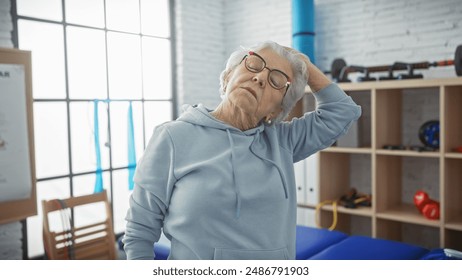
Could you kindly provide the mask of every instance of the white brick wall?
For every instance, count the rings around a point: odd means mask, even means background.
[[[11,30],[13,29],[11,16],[10,13],[10,0],[0,0],[0,47],[10,48],[14,46],[11,40]]]
[[[194,104],[201,103],[212,108],[218,104],[220,100],[219,90],[219,76],[224,66],[225,55],[224,51],[225,47],[224,20],[224,0],[211,1],[205,0],[197,0],[193,1],[185,0],[177,0],[175,9],[176,25],[177,83],[178,103],[179,107],[183,104]]]
[[[14,222],[12,223],[4,224],[0,225],[0,260],[18,260],[22,259],[22,243],[21,239],[22,235],[22,226],[20,222]]]
[[[268,40],[272,40],[284,45],[290,46],[292,43],[291,0],[229,0],[225,2],[225,26],[224,33],[226,34],[225,39],[226,54],[227,56],[241,45],[248,47],[262,41]]]
[[[334,58],[342,57],[350,64],[370,66],[391,64],[396,61],[413,62],[453,59],[456,46],[462,43],[462,0],[442,0],[438,1],[424,0],[403,1],[399,0],[377,0],[373,1],[357,0],[315,0],[316,10],[316,55],[318,67],[328,71]],[[454,67],[445,67],[423,72],[429,74],[425,77],[455,76]]]
[[[4,224],[0,224],[0,260],[9,259],[22,259],[22,245],[21,241],[22,235],[22,227],[20,222],[13,222],[15,223]],[[10,13],[10,0],[0,0],[0,47],[7,48],[12,48],[13,44],[11,38],[12,25],[12,21]]]

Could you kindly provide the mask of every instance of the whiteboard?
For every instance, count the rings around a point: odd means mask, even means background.
[[[31,179],[28,136],[27,117],[25,86],[25,76],[24,65],[12,64],[0,64],[0,202],[29,198],[31,196],[32,184]]]
[[[31,51],[0,48],[0,224],[18,221],[37,214],[36,187],[33,122],[31,56]]]

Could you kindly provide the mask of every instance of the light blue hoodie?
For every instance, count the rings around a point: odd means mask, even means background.
[[[189,107],[176,121],[168,122],[157,127],[137,168],[135,179],[135,185],[126,219],[127,223],[125,236],[123,240],[128,259],[153,259],[153,243],[159,240],[162,230],[171,243],[170,259],[295,259],[296,201],[295,179],[293,163],[304,159],[312,154],[333,144],[336,139],[347,131],[352,122],[359,118],[362,110],[337,85],[331,84],[314,95],[317,101],[317,111],[306,113],[303,117],[271,126],[261,125],[253,129],[242,131],[215,119],[203,105]]]

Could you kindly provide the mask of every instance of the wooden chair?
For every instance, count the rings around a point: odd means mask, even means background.
[[[43,237],[45,252],[48,258],[53,260],[82,259],[86,260],[107,259],[116,259],[115,239],[112,224],[112,217],[106,191],[103,192],[60,200],[56,199],[46,201],[42,200],[43,218]]]

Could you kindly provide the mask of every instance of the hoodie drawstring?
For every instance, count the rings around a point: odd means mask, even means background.
[[[235,156],[234,147],[234,143],[230,132],[229,129],[226,129],[227,134],[229,142],[230,142],[231,150],[231,156],[232,170],[234,185],[233,183],[235,194],[236,192],[236,216],[237,220],[240,216],[241,202],[240,194],[239,185],[237,181],[237,177],[235,173],[235,169],[234,167],[236,166],[235,161],[236,157]]]
[[[283,186],[284,191],[285,195],[285,198],[288,199],[288,189],[284,173],[280,167],[273,161],[269,159],[258,155],[253,149],[253,145],[256,140],[259,139],[260,133],[260,131],[257,131],[257,134],[252,143],[250,149],[253,154],[258,157],[265,161],[266,161],[276,167],[280,175]]]

